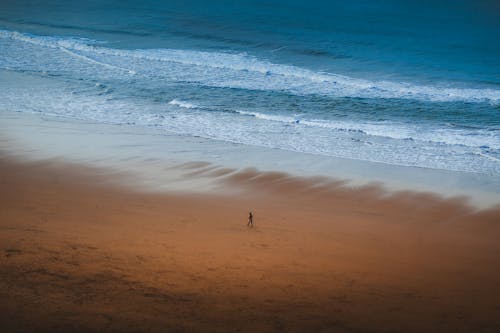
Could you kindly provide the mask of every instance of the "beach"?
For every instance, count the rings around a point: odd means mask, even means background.
[[[2,253],[0,262],[1,304],[0,328],[12,332],[88,332],[109,331],[132,332],[203,332],[446,332],[496,332],[500,324],[499,315],[499,208],[477,210],[460,199],[443,199],[438,196],[407,191],[388,195],[376,186],[350,188],[338,182],[308,177],[293,177],[283,173],[259,172],[253,169],[230,171],[198,162],[182,164],[179,169],[193,177],[204,174],[219,179],[220,186],[239,190],[192,194],[180,191],[169,193],[144,192],[129,186],[123,175],[100,169],[57,160],[23,161],[4,154],[0,157]],[[255,227],[246,227],[248,210],[253,210]]]
[[[500,12],[495,1],[440,0],[429,7],[419,1],[244,1],[81,1],[0,1],[0,332],[364,332],[500,332],[500,43]]]

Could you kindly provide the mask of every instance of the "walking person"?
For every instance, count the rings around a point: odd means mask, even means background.
[[[253,227],[253,215],[251,211],[249,213],[247,226],[249,227]]]

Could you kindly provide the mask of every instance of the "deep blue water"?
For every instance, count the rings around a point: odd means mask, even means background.
[[[11,110],[32,112],[112,123],[162,128],[179,133],[261,146],[404,165],[495,174],[500,174],[500,7],[499,1],[394,1],[194,1],[87,1],[83,3],[60,1],[4,1],[0,3],[0,77],[6,87],[0,93],[0,107]],[[45,78],[47,85],[5,84],[14,76],[5,75],[7,71]]]

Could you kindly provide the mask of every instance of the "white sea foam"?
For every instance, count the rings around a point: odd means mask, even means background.
[[[90,63],[96,64],[99,66],[107,67],[108,68],[125,72],[129,74],[135,74],[135,71],[119,67],[120,66],[115,66],[104,62],[100,62],[93,59],[89,57],[81,55],[75,52],[74,52],[67,48],[61,46],[60,48],[62,51],[67,53],[75,57],[83,60]]]
[[[254,117],[258,119],[266,120],[299,126],[315,127],[340,131],[356,132],[377,137],[382,137],[400,140],[411,140],[441,144],[456,145],[471,147],[482,147],[487,141],[489,148],[496,149],[500,149],[500,135],[490,131],[482,130],[470,131],[459,129],[447,129],[427,127],[416,124],[407,124],[391,122],[370,122],[366,121],[362,122],[332,120],[304,119],[300,117],[293,117],[278,115],[273,115],[257,112],[244,111],[238,110],[237,113],[241,115]]]
[[[279,122],[288,123],[298,123],[300,120],[294,117],[284,116],[274,115],[264,114],[266,113],[253,112],[237,110],[236,113],[240,114],[241,115],[250,116],[261,119]]]
[[[430,101],[499,102],[499,90],[485,89],[459,89],[454,92],[436,87],[390,82],[372,82],[326,73],[320,73],[297,67],[272,63],[243,54],[173,50],[122,50],[107,48],[88,40],[35,36],[0,30],[0,68],[11,68],[15,71],[42,73],[39,84],[34,84],[36,74],[16,88],[11,86],[21,78],[5,79],[0,91],[1,106],[9,110],[39,112],[45,115],[54,115],[115,124],[130,124],[159,127],[169,131],[227,141],[324,155],[344,157],[396,164],[465,171],[500,174],[499,152],[500,138],[498,131],[479,128],[468,129],[459,126],[433,127],[431,123],[401,123],[394,121],[380,121],[333,119],[300,109],[305,113],[299,115],[258,107],[229,112],[235,105],[219,107],[217,102],[210,107],[208,98],[201,107],[190,100],[189,94],[170,90],[178,89],[177,82],[203,86],[273,91],[284,91],[294,94],[321,94],[331,96],[415,98]],[[52,79],[52,75],[60,75],[59,79]],[[169,97],[163,102],[163,93]]]
[[[166,113],[162,104],[148,104],[145,111],[144,105],[139,101],[114,99],[108,100],[105,95],[75,94],[58,82],[30,80],[25,83],[16,78],[12,80],[0,80],[0,96],[4,109],[15,111],[31,111],[47,115],[67,117],[113,124],[132,124],[142,126],[153,126],[174,132],[233,142],[331,156],[345,157],[401,165],[409,165],[454,170],[500,174],[500,165],[498,159],[486,150],[475,147],[471,148],[464,145],[450,146],[435,143],[425,143],[423,139],[427,135],[432,138],[432,133],[422,128],[411,128],[395,124],[334,122],[300,119],[298,124],[295,117],[289,117],[242,110],[236,113],[211,111],[205,112],[200,109],[193,109],[194,112],[186,112],[181,109],[173,109]],[[383,137],[419,135],[422,140],[417,139],[412,141],[400,140],[389,142]],[[455,140],[467,142],[467,136],[459,136],[460,133],[448,132],[448,139],[455,135]],[[178,99],[173,105],[180,104]],[[97,85],[96,90],[103,89]]]
[[[276,91],[286,91],[296,94],[313,94],[340,97],[383,98],[410,99],[429,101],[446,102],[455,101],[500,103],[500,90],[491,88],[460,88],[443,85],[417,85],[405,82],[374,81],[350,77],[333,73],[317,72],[296,66],[274,63],[245,54],[166,49],[123,50],[103,47],[94,41],[83,39],[31,35],[0,29],[0,38],[13,40],[23,43],[28,43],[51,49],[55,52],[64,52],[89,63],[130,74],[139,74],[170,79],[193,82],[208,86]],[[9,63],[16,63],[16,59],[9,59]]]
[[[190,109],[194,109],[198,108],[198,106],[194,104],[189,102],[176,99],[172,99],[168,104],[176,106],[181,108]]]

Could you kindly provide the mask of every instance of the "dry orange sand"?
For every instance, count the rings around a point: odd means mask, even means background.
[[[500,208],[477,212],[459,200],[444,200],[426,194],[402,193],[386,196],[376,187],[349,189],[342,184],[318,179],[297,179],[282,174],[260,173],[250,170],[235,173],[195,163],[183,166],[194,175],[224,176],[225,187],[239,190],[239,195],[146,194],[113,185],[106,180],[110,175],[99,170],[54,162],[20,163],[0,156],[0,332],[500,332]],[[246,228],[247,215],[250,208],[254,213],[255,228]]]

